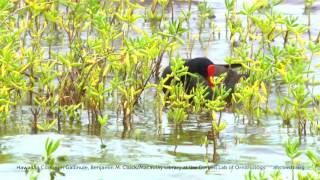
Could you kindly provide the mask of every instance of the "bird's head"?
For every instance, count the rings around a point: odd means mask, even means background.
[[[192,73],[197,73],[204,77],[206,80],[207,78],[208,84],[211,88],[212,87],[214,86],[213,77],[215,73],[215,66],[213,62],[207,58],[203,57],[199,57],[201,58],[195,58],[190,60],[186,62],[186,66],[188,66],[188,71]]]

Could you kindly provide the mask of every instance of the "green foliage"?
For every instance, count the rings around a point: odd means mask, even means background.
[[[37,124],[37,128],[42,131],[48,131],[52,129],[54,125],[55,126],[57,122],[57,119],[54,119],[54,120],[50,122],[49,120],[44,120],[43,123],[44,123],[43,126],[39,124]]]
[[[103,126],[107,123],[108,119],[108,117],[106,114],[103,118],[100,116],[98,116],[98,122],[99,122],[101,126]]]
[[[190,23],[192,1],[189,0],[189,10],[172,16],[170,21],[165,12],[170,5],[168,0],[153,1],[149,7],[136,1],[103,1],[95,0],[29,1],[21,2],[18,7],[16,1],[0,0],[0,120],[3,124],[9,119],[12,110],[19,106],[27,105],[40,110],[39,117],[33,119],[35,126],[42,131],[48,131],[62,124],[60,121],[79,122],[83,111],[88,112],[90,125],[98,129],[107,124],[108,116],[103,114],[108,106],[122,112],[124,129],[128,131],[136,107],[144,97],[143,92],[152,88],[156,89],[157,96],[156,101],[159,118],[165,105],[169,104],[168,118],[180,124],[186,120],[189,113],[203,113],[208,112],[212,114],[212,128],[215,144],[219,134],[227,126],[216,118],[216,112],[225,110],[227,106],[226,100],[232,91],[222,85],[224,76],[214,78],[215,84],[213,99],[206,99],[208,87],[199,85],[188,93],[181,82],[187,77],[197,77],[189,72],[181,58],[174,58],[179,47],[185,43],[187,34],[189,47],[198,38],[192,38]],[[262,116],[273,112],[278,115],[288,124],[294,120],[298,123],[291,123],[297,126],[300,136],[307,134],[307,128],[309,124],[319,132],[319,106],[316,102],[320,97],[314,94],[312,90],[318,82],[311,78],[316,72],[311,65],[314,56],[319,56],[320,44],[303,38],[310,27],[301,23],[297,17],[275,12],[273,7],[280,4],[282,0],[244,2],[241,9],[237,9],[236,0],[225,0],[226,11],[226,33],[230,46],[230,56],[224,58],[227,63],[238,63],[242,65],[239,73],[249,75],[241,80],[232,96],[232,105],[237,113],[241,113],[252,120],[260,120]],[[205,0],[198,3],[200,29],[204,28],[206,23],[215,13]],[[154,83],[153,79],[158,77],[163,57],[169,58],[173,73],[158,83]],[[51,165],[55,164],[53,155],[60,143],[47,140],[45,162]],[[296,143],[288,141],[286,148],[287,155],[292,161],[301,154]],[[271,93],[284,87],[286,91],[278,93],[277,110],[269,109],[269,98]],[[318,157],[311,153],[306,154],[318,169]],[[151,32],[141,28],[141,21],[152,24]],[[255,176],[251,173],[246,176],[250,179],[264,179],[264,175]],[[315,0],[305,0],[305,6],[311,9]],[[275,172],[272,177],[279,180],[280,174]],[[212,28],[219,29],[213,21],[210,21]],[[55,47],[67,46],[63,52]],[[170,86],[164,83],[171,78]],[[167,89],[167,94],[162,94],[163,88]],[[188,48],[190,57],[192,48]],[[309,176],[300,175],[302,179]],[[144,16],[139,12],[145,11]],[[52,170],[54,178],[56,172]],[[42,123],[37,121],[43,119]]]
[[[315,0],[304,0],[305,6],[307,8],[311,8],[315,2]]]
[[[274,172],[270,173],[271,178],[274,180],[284,180],[281,176],[281,171],[279,170],[275,170],[277,171],[272,171]]]
[[[187,117],[187,115],[184,109],[182,108],[171,108],[168,113],[168,119],[173,121],[178,125],[182,123]]]
[[[38,115],[43,119],[57,119],[58,123],[51,124],[44,120],[44,125],[39,125],[35,117],[35,123],[40,130],[48,130],[64,119],[79,121],[82,110],[89,111],[91,124],[95,126],[99,122],[98,118],[102,113],[106,106],[112,106],[122,110],[125,122],[131,118],[135,107],[145,90],[155,86],[151,82],[153,76],[158,75],[163,55],[167,53],[171,56],[174,50],[184,42],[180,37],[188,30],[182,26],[184,22],[183,18],[167,22],[163,14],[161,18],[164,30],[158,30],[150,34],[141,29],[136,24],[144,17],[136,12],[145,8],[137,2],[123,1],[119,3],[115,1],[102,2],[97,0],[92,1],[84,0],[77,2],[69,0],[55,2],[39,1],[27,1],[19,8],[9,1],[0,1],[0,18],[1,27],[0,44],[0,80],[1,85],[0,98],[0,118],[3,122],[9,117],[11,107],[22,104],[22,99],[28,98],[28,104],[42,107]],[[51,47],[60,42],[69,47],[66,52],[59,52]],[[170,1],[159,1],[151,7],[154,14],[157,3],[160,4],[163,12]],[[120,96],[120,103],[118,98],[116,103],[107,103],[110,98],[115,98],[114,93]],[[43,47],[43,40],[48,44],[48,48]],[[117,106],[119,102],[122,106]]]
[[[60,139],[56,141],[51,140],[49,137],[46,139],[45,146],[45,155],[43,155],[41,159],[42,161],[38,163],[36,163],[36,162],[32,164],[30,169],[26,170],[26,174],[29,175],[29,178],[35,180],[37,179],[41,172],[39,164],[42,164],[42,163],[47,167],[50,172],[50,179],[53,180],[57,177],[57,175],[65,176],[65,174],[61,171],[61,167],[58,165],[55,157],[53,157],[53,153],[57,150],[60,145]]]
[[[205,97],[207,97],[208,93],[207,91],[209,87],[206,87],[200,84],[196,84],[198,85],[193,89],[192,90],[192,94],[194,94],[194,98],[193,96],[192,101],[194,104],[193,109],[194,107],[194,112],[197,113],[201,112],[201,110],[203,110],[204,105],[205,107],[206,101]]]
[[[292,125],[291,121],[297,121],[297,127],[299,131],[299,135],[307,135],[306,128],[310,123],[313,127],[317,127],[315,122],[317,111],[313,101],[314,95],[307,84],[312,84],[315,88],[315,82],[310,76],[314,76],[314,71],[311,67],[313,56],[319,54],[318,49],[318,44],[304,39],[303,34],[308,31],[308,26],[300,23],[298,17],[285,15],[274,11],[273,7],[283,2],[282,1],[256,1],[251,3],[247,2],[243,3],[242,9],[238,10],[240,15],[244,15],[247,19],[246,23],[240,21],[239,15],[232,12],[236,11],[233,1],[224,1],[228,11],[226,15],[227,27],[230,33],[230,39],[231,51],[230,56],[225,58],[226,62],[230,63],[240,63],[243,67],[241,71],[245,74],[250,74],[250,76],[240,83],[233,95],[233,103],[240,105],[241,109],[235,106],[235,111],[239,114],[245,114],[251,120],[256,118],[258,121],[263,114],[270,114],[275,112],[282,118],[286,125]],[[270,109],[269,103],[275,103],[270,101],[269,97],[272,92],[272,86],[279,88],[284,85],[287,89],[286,94],[278,93],[277,101],[278,105],[276,110]],[[281,85],[278,85],[275,80],[281,78]],[[281,41],[283,42],[283,47],[278,46]],[[239,47],[233,47],[235,43]]]
[[[259,172],[259,174],[257,177],[251,170],[245,175],[245,179],[248,180],[268,180],[268,178],[266,177],[264,172]]]
[[[320,156],[315,153],[315,152],[308,150],[306,153],[307,157],[308,157],[312,164],[313,171],[317,174],[317,175],[319,179],[320,173]]]
[[[206,20],[213,17],[214,16],[214,12],[212,8],[209,7],[206,0],[203,0],[205,1],[199,3],[198,5],[199,15],[199,29],[203,29],[205,25],[206,24],[204,24]]]
[[[298,180],[316,180],[320,178],[319,167],[320,167],[319,160],[319,156],[318,156],[312,151],[308,150],[304,153],[309,159],[311,163],[312,167],[312,171],[308,171],[305,175],[300,170],[297,174],[297,176]],[[297,158],[303,153],[299,148],[300,144],[297,139],[292,142],[289,138],[284,146],[287,156],[291,159],[292,167],[291,165],[292,175],[292,179],[294,179],[295,175],[294,170],[295,166],[294,161]],[[246,172],[245,179],[248,180],[256,180],[269,179],[265,176],[265,172],[260,171],[259,176],[255,175],[251,169],[247,174]],[[275,170],[277,171],[273,171],[268,175],[274,180],[284,180],[280,170]]]
[[[299,141],[297,140],[296,140],[292,142],[291,141],[288,137],[287,143],[285,145],[285,150],[288,157],[292,160],[293,160],[298,157],[302,154],[302,153],[303,152],[298,149],[300,145]]]
[[[290,138],[288,138],[287,143],[283,146],[285,147],[285,151],[287,155],[291,160],[291,166],[292,174],[291,172],[292,180],[294,180],[295,172],[294,174],[295,161],[303,152],[300,150],[299,149],[300,144],[298,140],[294,140],[294,142],[291,142]]]

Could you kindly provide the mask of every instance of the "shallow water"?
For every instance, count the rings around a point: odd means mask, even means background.
[[[23,170],[19,170],[18,166],[25,166],[40,160],[41,156],[45,151],[44,146],[46,138],[61,139],[61,145],[54,154],[58,156],[66,156],[66,165],[75,165],[82,169],[65,168],[61,170],[67,174],[64,178],[60,176],[56,179],[85,179],[89,176],[93,179],[127,179],[129,175],[133,179],[213,179],[242,179],[248,168],[239,165],[254,165],[258,170],[266,168],[266,172],[272,171],[275,166],[283,166],[288,165],[289,161],[285,154],[283,143],[290,136],[296,136],[296,129],[283,127],[281,118],[274,116],[263,117],[260,124],[243,124],[242,120],[235,117],[232,113],[222,112],[222,120],[227,123],[227,127],[221,134],[219,151],[220,159],[218,164],[209,163],[210,169],[206,169],[206,158],[212,159],[212,143],[208,148],[209,155],[207,157],[205,147],[201,145],[201,138],[206,136],[211,127],[208,116],[204,115],[198,116],[192,115],[183,123],[181,128],[176,128],[174,123],[167,120],[166,115],[166,109],[163,113],[163,123],[157,123],[153,110],[153,93],[147,92],[143,103],[136,111],[133,122],[134,130],[128,134],[128,138],[122,138],[122,121],[112,109],[106,112],[109,116],[108,124],[102,131],[104,142],[106,146],[105,150],[100,148],[100,138],[89,133],[87,113],[82,112],[81,124],[63,125],[62,134],[50,133],[31,134],[30,123],[32,118],[30,112],[29,107],[25,106],[15,111],[11,116],[12,120],[5,126],[0,126],[0,179],[10,179],[13,175],[17,179],[28,179]],[[218,63],[224,63],[223,58],[229,54],[229,45],[225,36],[224,1],[214,0],[208,1],[210,6],[214,8],[216,16],[215,22],[221,29],[221,38],[212,41],[207,53],[198,42],[194,44],[193,57],[206,56]],[[303,13],[303,1],[289,1],[277,7],[276,10],[301,17],[301,22],[306,22],[306,17]],[[309,135],[302,139],[301,149],[310,149],[320,152],[320,137]],[[312,35],[315,36],[319,32],[320,12],[320,4],[318,1],[312,11]],[[153,170],[138,169],[140,170],[128,169],[140,164],[145,168],[152,166],[160,166],[160,168]],[[113,168],[119,165],[119,169],[105,169],[101,170],[93,169],[91,165],[109,166]],[[187,4],[177,3],[175,10],[186,9]],[[183,56],[187,50],[185,45],[179,51]],[[284,170],[285,177],[290,177],[291,170]],[[161,169],[169,166],[179,167],[183,169]],[[47,174],[41,173],[40,179],[46,179]],[[301,158],[302,164],[307,161],[304,154]],[[316,58],[313,62],[317,65],[320,59]],[[194,3],[192,11],[196,12],[197,8]],[[208,33],[204,32],[203,37],[209,37]],[[193,34],[199,33],[195,27]],[[320,79],[319,71],[315,78]],[[144,28],[148,28],[148,24],[143,24]],[[166,65],[169,61],[164,61],[162,65]],[[202,167],[201,168],[190,170],[190,168]],[[314,93],[320,92],[318,87]]]

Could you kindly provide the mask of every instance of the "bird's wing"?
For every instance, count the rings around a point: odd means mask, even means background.
[[[240,64],[215,64],[215,66],[222,66],[226,68],[231,68],[229,67],[234,68],[238,68],[243,66]]]

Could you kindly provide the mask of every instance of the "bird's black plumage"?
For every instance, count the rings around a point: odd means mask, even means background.
[[[231,94],[234,90],[235,85],[240,79],[241,75],[236,72],[237,71],[232,70],[232,68],[241,67],[241,65],[239,64],[215,64],[210,60],[208,58],[202,57],[198,57],[200,58],[197,58],[186,60],[185,65],[186,66],[188,67],[188,71],[195,74],[199,74],[201,76],[195,77],[190,76],[182,77],[181,80],[182,84],[183,83],[185,88],[185,92],[189,94],[192,90],[194,88],[200,83],[206,86],[210,86],[209,85],[208,79],[207,81],[208,73],[208,66],[214,64],[215,68],[214,76],[218,76],[224,73],[227,73],[226,78],[225,76],[224,84],[227,89],[231,89]],[[167,66],[164,70],[162,74],[162,78],[166,78],[166,76],[172,73],[171,67]],[[206,99],[212,99],[213,95],[213,90],[209,87],[207,89],[207,94]],[[166,85],[170,85],[173,78],[169,79],[165,82]],[[228,97],[227,101],[231,101],[231,97],[232,96]],[[166,93],[166,89],[163,89],[163,92]]]
[[[206,99],[212,99],[213,93],[212,89],[210,87],[209,89],[209,84],[207,80],[200,74],[200,76],[193,77],[193,76],[186,75],[186,76],[180,78],[182,83],[183,83],[185,90],[186,93],[189,94],[191,93],[192,89],[196,87],[198,83],[208,87],[207,90],[208,95],[207,93]],[[167,66],[164,70],[162,74],[162,78],[164,78],[168,75],[172,73],[171,67],[169,66]],[[165,85],[171,85],[172,78],[169,78],[165,83]],[[167,89],[165,88],[164,87],[163,92],[166,93]],[[198,73],[196,72],[190,72],[193,73]]]
[[[213,64],[213,62],[207,58],[199,57],[201,58],[196,58],[188,60],[186,60],[185,66],[189,67],[188,68],[188,71],[192,73],[197,73],[201,75],[202,77],[206,78],[208,75],[207,70],[208,66]]]

